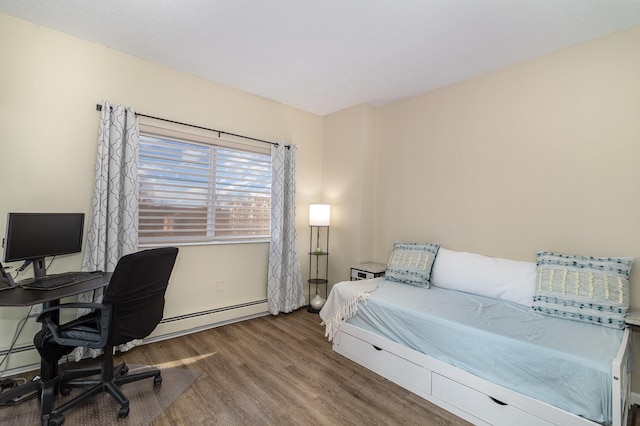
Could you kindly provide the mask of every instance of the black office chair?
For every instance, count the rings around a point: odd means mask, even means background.
[[[129,414],[129,401],[119,388],[120,385],[147,378],[154,377],[154,385],[159,385],[162,380],[160,370],[153,370],[129,375],[124,362],[114,367],[113,358],[113,347],[148,336],[162,319],[165,300],[164,296],[178,252],[178,248],[168,247],[142,251],[124,256],[119,261],[100,304],[88,303],[69,303],[43,310],[36,320],[44,324],[43,329],[34,336],[35,346],[47,363],[57,363],[60,358],[79,346],[104,350],[102,368],[69,370],[44,383],[41,398],[43,425],[61,425],[64,421],[63,413],[84,401],[103,392],[110,394],[120,405],[118,416],[122,418]],[[61,325],[57,325],[56,316],[62,308],[92,308],[93,312]],[[75,387],[89,388],[73,399],[58,407],[52,408],[57,389],[65,396]],[[99,378],[89,378],[99,374]]]

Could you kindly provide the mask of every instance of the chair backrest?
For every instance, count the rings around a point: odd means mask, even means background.
[[[113,345],[119,345],[135,339],[141,339],[149,335],[162,319],[165,301],[164,297],[171,273],[179,250],[174,247],[161,248],[146,250],[123,256],[118,262],[103,298],[103,303],[112,305],[113,308],[109,343]]]

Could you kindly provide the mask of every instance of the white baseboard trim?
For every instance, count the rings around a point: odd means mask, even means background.
[[[640,394],[632,392],[631,393],[630,402],[631,404],[640,405]]]

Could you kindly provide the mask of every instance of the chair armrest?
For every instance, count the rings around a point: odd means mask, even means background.
[[[43,317],[47,316],[51,312],[60,311],[63,309],[89,309],[98,310],[107,305],[104,305],[99,303],[79,302],[72,303],[67,303],[50,307],[42,310],[36,319],[37,322],[43,322]]]
[[[51,334],[51,337],[57,344],[65,346],[87,346],[94,349],[103,348],[106,344],[108,340],[112,309],[111,305],[95,303],[68,303],[44,309],[37,317],[36,321],[43,323],[43,327]],[[81,308],[88,308],[100,314],[90,319],[91,323],[97,321],[98,325],[98,330],[100,337],[99,341],[91,340],[84,340],[76,335],[72,338],[64,337],[60,332],[69,332],[71,329],[80,333],[88,331],[89,327],[82,323],[82,317],[76,319],[65,324],[56,324],[52,319],[52,313],[64,309],[79,309]]]

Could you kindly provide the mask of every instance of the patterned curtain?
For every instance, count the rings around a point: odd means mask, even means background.
[[[106,100],[102,106],[99,130],[98,148],[95,169],[94,192],[91,201],[91,215],[86,239],[82,269],[87,271],[98,270],[112,273],[120,257],[137,251],[138,241],[138,187],[137,183],[138,177],[137,163],[139,139],[138,121],[133,109],[119,105],[111,106]]]
[[[304,305],[305,299],[297,245],[295,201],[295,159],[296,149],[295,145],[286,146],[281,143],[271,147],[272,166],[271,211],[271,238],[269,252],[268,281],[268,304],[270,313],[276,315],[280,312],[288,313],[295,310]]]
[[[99,129],[98,146],[95,167],[94,191],[91,201],[91,210],[84,250],[82,270],[87,271],[102,270],[106,272],[113,272],[120,257],[137,251],[138,245],[138,174],[137,165],[139,138],[138,121],[133,109],[117,105],[112,106],[105,100],[102,105]],[[102,298],[102,289],[80,295],[78,300],[82,302],[100,302]],[[77,361],[87,355],[96,357],[102,352],[83,348],[76,348],[71,356]],[[133,341],[119,348],[124,351],[141,341]],[[86,311],[79,310],[78,316],[83,315]]]

